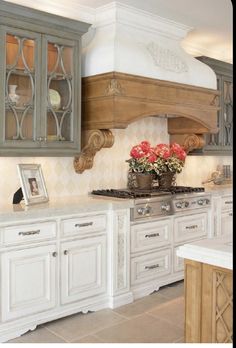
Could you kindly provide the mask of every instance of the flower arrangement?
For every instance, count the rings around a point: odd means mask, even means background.
[[[165,144],[157,144],[156,146],[152,147],[148,141],[142,141],[140,144],[133,146],[130,152],[131,159],[127,160],[129,164],[130,172],[143,173],[156,174],[159,176],[166,172],[179,173],[181,172],[185,162],[186,154],[184,150],[179,144],[175,143],[171,145]]]

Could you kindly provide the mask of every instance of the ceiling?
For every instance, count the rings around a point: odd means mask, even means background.
[[[188,34],[182,43],[183,48],[190,54],[194,56],[205,55],[217,59],[232,63],[232,53],[233,49],[232,45],[233,17],[233,12],[231,0],[118,0],[118,2],[127,5],[149,12],[176,22],[181,23],[193,28]],[[79,6],[93,11],[98,7],[114,2],[114,0],[40,0],[36,1],[28,0],[5,0],[12,2],[58,14],[65,14],[66,6],[74,8],[76,17],[79,17],[80,13]],[[61,12],[57,13],[58,8]]]
[[[195,56],[202,55],[210,56],[210,57],[232,63],[232,50],[233,12],[231,0],[144,0],[120,0],[118,2],[131,6],[156,14],[159,16],[187,25],[193,28],[193,29],[187,36],[183,42],[183,46],[187,52]],[[73,0],[82,5],[94,8],[111,3],[113,0]]]

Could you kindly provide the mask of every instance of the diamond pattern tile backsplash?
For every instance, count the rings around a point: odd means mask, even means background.
[[[73,157],[67,157],[63,158],[59,157],[29,157],[0,157],[0,203],[11,203],[13,194],[20,186],[16,165],[19,163],[37,163],[41,164],[49,197],[80,195],[86,194],[93,189],[106,188],[125,188],[127,183],[128,164],[124,161],[129,158],[129,153],[132,146],[143,140],[149,140],[152,144],[169,142],[169,136],[167,132],[167,120],[164,118],[149,117],[130,124],[126,129],[112,130],[115,137],[115,142],[112,148],[108,149],[102,149],[95,157],[93,168],[81,174],[76,174],[73,167]],[[177,182],[179,185],[200,186],[202,181],[209,177],[212,171],[216,170],[217,165],[232,164],[232,157],[226,157],[204,156],[206,157],[188,156],[182,173],[178,175]]]

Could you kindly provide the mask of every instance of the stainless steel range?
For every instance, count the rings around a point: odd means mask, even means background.
[[[134,208],[131,209],[131,222],[140,219],[158,217],[168,215],[172,215],[178,212],[193,211],[196,209],[211,206],[211,195],[204,192],[205,191],[203,187],[172,186],[170,189],[161,190],[156,187],[149,191],[124,189],[124,190],[113,189],[101,190],[96,190],[92,191],[92,194],[97,195],[113,197],[124,199],[134,199]]]

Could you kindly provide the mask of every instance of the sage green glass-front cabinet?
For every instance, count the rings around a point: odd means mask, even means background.
[[[1,12],[0,17],[0,55],[1,79],[0,86],[1,90],[0,117],[0,155],[23,155],[48,156],[73,155],[80,150],[80,107],[81,101],[80,80],[80,44],[82,32],[87,30],[88,24],[73,21],[80,25],[82,30],[72,33],[71,24],[68,33],[66,25],[70,20],[60,17],[43,13],[35,10],[30,10],[36,17],[34,24],[30,21],[17,18],[16,26],[4,25],[7,17],[14,16],[15,11],[19,8],[24,11],[24,7],[11,4],[4,5],[1,0],[0,5]],[[42,21],[49,20],[54,19],[42,26]]]
[[[217,89],[220,93],[219,102],[220,109],[217,116],[217,125],[220,131],[216,134],[206,134],[205,139],[205,145],[203,149],[197,150],[193,150],[191,154],[196,155],[196,154],[205,155],[220,155],[231,156],[233,148],[233,66],[232,64],[221,61],[209,57],[201,56],[196,58],[206,64],[212,68],[216,75],[217,81]]]

